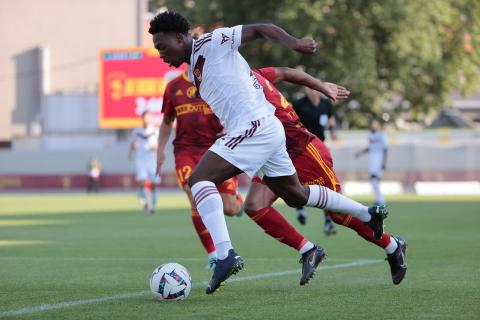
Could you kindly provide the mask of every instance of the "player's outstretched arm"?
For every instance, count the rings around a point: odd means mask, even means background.
[[[299,39],[292,36],[281,28],[273,24],[248,24],[242,26],[242,34],[241,43],[244,44],[255,40],[259,38],[263,38],[281,43],[298,52],[306,54],[310,54],[315,52],[317,48],[317,44],[315,40],[310,37],[306,37]]]
[[[368,147],[359,151],[354,154],[355,158],[357,158],[369,152],[369,148]]]
[[[157,153],[157,157],[156,176],[160,176],[161,172],[161,168],[165,160],[165,155],[164,151],[167,143],[171,134],[174,119],[166,116],[164,116],[164,118],[160,126],[159,130],[158,145]]]
[[[321,92],[333,101],[342,100],[347,99],[350,93],[347,89],[334,83],[324,82],[316,78],[301,70],[285,67],[275,67],[275,82],[285,81],[309,87],[310,88]]]

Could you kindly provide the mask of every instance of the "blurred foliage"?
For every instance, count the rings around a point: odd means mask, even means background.
[[[365,127],[370,117],[379,117],[385,113],[394,116],[401,112],[409,111],[418,121],[430,111],[443,107],[449,93],[456,89],[465,93],[478,84],[480,69],[480,1],[474,0],[276,0],[193,0],[179,1],[157,0],[153,4],[185,14],[194,26],[201,26],[207,30],[220,26],[231,26],[239,24],[270,22],[280,26],[296,37],[311,35],[318,41],[320,48],[314,56],[303,56],[275,43],[258,41],[242,48],[242,52],[252,67],[273,66],[303,66],[305,70],[326,80],[344,85],[352,91],[350,102],[337,105],[339,113],[347,118],[353,126]],[[300,89],[289,85],[286,89],[290,94]]]

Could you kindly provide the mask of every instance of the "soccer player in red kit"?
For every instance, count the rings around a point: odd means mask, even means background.
[[[171,133],[174,120],[176,119],[176,136],[173,142],[175,161],[175,170],[179,186],[186,192],[191,205],[192,221],[200,240],[208,255],[208,267],[213,268],[216,262],[216,256],[215,247],[208,231],[203,223],[194,203],[191,192],[186,182],[202,156],[222,133],[223,129],[218,119],[213,113],[210,108],[197,94],[197,89],[189,80],[187,74],[183,73],[169,82],[166,87],[164,94],[163,109],[164,117],[160,129],[157,153],[157,176],[165,159],[164,149]],[[235,176],[234,178],[229,179],[217,186],[224,205],[224,214],[228,216],[235,216],[241,211],[243,200],[237,192],[238,180]]]
[[[341,192],[341,186],[333,168],[333,160],[327,147],[320,139],[308,131],[300,121],[292,106],[275,87],[273,83],[284,81],[305,85],[311,88],[328,94],[328,86],[335,88],[337,85],[322,82],[301,71],[288,68],[275,68],[271,67],[253,71],[259,82],[263,87],[266,99],[275,107],[275,116],[280,119],[285,130],[287,151],[297,172],[300,182],[304,185],[321,185],[337,192]],[[291,227],[272,205],[278,197],[265,185],[259,177],[254,177],[245,202],[245,212],[271,236],[288,245],[298,250],[304,238],[296,232],[284,233],[284,229]],[[384,249],[391,269],[393,284],[399,284],[403,279],[407,269],[405,259],[406,242],[402,239],[393,237],[385,231],[379,239],[374,238],[373,230],[355,216],[338,214],[327,210],[325,214],[331,217],[334,222],[355,230],[360,236]]]

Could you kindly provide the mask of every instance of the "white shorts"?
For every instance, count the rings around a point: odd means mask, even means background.
[[[369,160],[368,164],[369,168],[369,172],[370,176],[382,177],[384,172],[383,171],[383,154],[372,154],[370,155],[369,156]]]
[[[138,157],[135,161],[136,177],[135,176],[136,181],[144,181],[148,179],[151,182],[155,184],[159,184],[161,181],[160,177],[156,176],[156,162],[154,158],[140,159]]]
[[[251,122],[251,126],[246,129],[228,133],[228,134],[216,140],[209,150],[215,153],[241,170],[251,178],[256,175],[271,177],[286,176],[293,175],[296,171],[288,154],[286,149],[284,128],[280,121],[273,115],[271,115]]]

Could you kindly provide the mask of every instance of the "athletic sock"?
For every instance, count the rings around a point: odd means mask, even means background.
[[[147,196],[146,192],[145,187],[141,186],[139,188],[138,186],[138,191],[137,191],[139,199],[140,199],[142,206],[148,203],[147,200]]]
[[[220,195],[214,183],[207,181],[201,181],[194,184],[191,188],[192,195],[196,204],[196,207],[201,217],[204,224],[209,231],[216,249],[218,258],[222,260],[228,256],[228,252],[232,247],[223,212],[223,203]]]
[[[392,254],[397,249],[398,245],[396,240],[391,235],[390,237],[390,242],[385,248],[385,252],[388,254]]]
[[[370,221],[371,217],[368,211],[368,207],[367,207],[360,203],[344,196],[341,194],[327,188],[323,186],[317,185],[309,185],[310,192],[309,197],[307,202],[307,206],[315,207],[332,211],[337,212],[343,214],[351,214],[356,217],[365,222]]]
[[[215,254],[215,258],[216,257],[215,248],[214,244],[209,232],[208,231],[203,223],[201,218],[197,210],[193,208],[192,209],[192,222],[200,240],[203,246],[209,255],[209,259],[211,253]]]
[[[249,217],[269,235],[279,241],[299,251],[306,245],[311,247],[307,251],[313,247],[313,244],[304,238],[277,210],[272,207],[267,207],[252,213]]]
[[[301,255],[302,253],[302,255],[308,251],[314,248],[314,244],[309,241],[306,241],[304,245],[303,244],[299,250],[298,250]]]
[[[158,198],[156,187],[155,189],[152,185],[150,194],[151,196],[151,208],[152,210],[156,210],[157,202],[157,196]]]
[[[375,239],[372,229],[369,226],[359,219],[351,215],[338,214],[333,212],[326,212],[332,219],[336,223],[352,229],[358,233],[362,237],[366,240],[384,249],[391,243],[392,238],[390,234],[385,231],[380,239]]]
[[[375,195],[375,199],[376,203],[381,204],[385,204],[385,201],[383,196],[381,192],[380,185],[380,179],[376,177],[375,178],[371,178],[372,189],[373,189]]]

